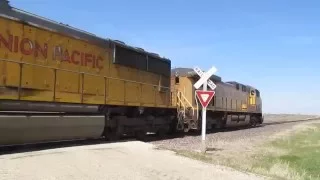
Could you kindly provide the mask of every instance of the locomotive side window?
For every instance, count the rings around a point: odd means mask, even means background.
[[[175,77],[175,84],[179,84],[179,77]]]
[[[158,58],[150,56],[148,56],[148,71],[151,72],[163,75],[167,77],[170,77],[171,73],[171,62],[166,61],[160,58],[160,57]]]
[[[256,90],[256,96],[259,97],[260,97],[260,93],[259,90]]]
[[[113,63],[134,68],[141,70],[150,72],[162,75],[166,77],[170,77],[171,73],[171,61],[169,61],[163,58],[159,57],[152,56],[142,52],[138,52],[134,50],[117,45],[115,45],[115,54],[114,61]]]
[[[143,54],[130,49],[119,46],[116,46],[115,53],[115,57],[114,62],[115,64],[119,64],[125,66],[127,66],[141,70],[147,70],[147,56]]]
[[[236,84],[236,89],[239,90],[240,89],[240,85],[238,84]]]
[[[245,92],[247,91],[247,87],[243,85],[242,86],[242,91]]]

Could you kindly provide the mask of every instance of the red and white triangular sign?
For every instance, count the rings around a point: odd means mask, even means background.
[[[207,107],[209,103],[212,99],[215,93],[215,91],[209,91],[197,90],[195,91],[197,96],[198,97],[203,108],[206,108]]]

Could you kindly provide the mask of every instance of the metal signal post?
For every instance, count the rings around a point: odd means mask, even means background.
[[[196,67],[195,66],[194,70],[200,77],[200,78],[194,85],[195,88],[197,89],[202,85],[203,85],[203,89],[202,91],[200,90],[196,90],[196,94],[198,97],[202,106],[202,134],[202,141],[201,146],[202,144],[201,150],[204,154],[206,151],[206,137],[205,139],[206,133],[206,109],[208,105],[215,93],[214,91],[209,91],[208,92],[207,87],[209,82],[209,87],[213,90],[217,87],[216,86],[210,79],[211,76],[217,71],[215,67],[213,67],[207,72],[203,73],[200,68]]]
[[[202,133],[201,131],[202,137],[202,151],[205,152],[206,150],[205,138],[206,132],[206,108],[208,107],[204,106],[203,105],[202,112]],[[204,82],[203,87],[203,91],[207,91],[207,82]]]

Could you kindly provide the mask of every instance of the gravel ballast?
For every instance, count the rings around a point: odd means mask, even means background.
[[[319,122],[320,119],[312,120],[318,116],[294,115],[265,115],[265,124],[259,127],[251,128],[243,129],[245,128],[237,129],[227,129],[222,132],[218,132],[210,133],[206,134],[206,143],[208,148],[211,148],[223,150],[230,150],[239,149],[239,148],[243,150],[251,148],[258,143],[268,139],[274,134],[291,128],[295,125],[300,123]],[[179,138],[169,139],[157,141],[153,141],[152,143],[158,146],[163,148],[177,150],[200,151],[201,145],[201,135],[196,135],[192,136],[190,135]]]

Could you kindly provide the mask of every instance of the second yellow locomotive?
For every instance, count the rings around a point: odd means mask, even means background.
[[[262,102],[259,90],[251,86],[232,81],[233,82],[223,82],[220,76],[214,75],[209,79],[217,85],[214,96],[207,108],[207,129],[230,127],[249,125],[254,126],[263,123],[262,106]],[[196,98],[194,84],[200,77],[195,73],[193,69],[187,68],[177,68],[172,70],[171,86],[174,91],[173,95],[174,95],[175,104],[177,104],[178,114],[178,128],[187,132],[191,129],[198,130],[201,128],[201,112],[200,114],[201,105]]]

